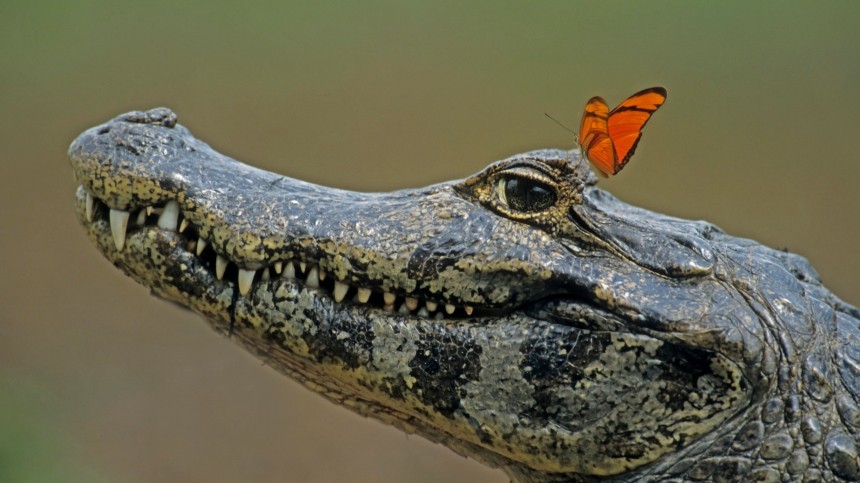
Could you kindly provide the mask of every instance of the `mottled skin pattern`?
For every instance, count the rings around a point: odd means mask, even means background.
[[[79,183],[77,212],[91,239],[108,260],[159,296],[192,309],[267,363],[338,404],[425,437],[505,471],[517,481],[860,481],[860,313],[824,288],[806,259],[725,234],[709,223],[680,220],[629,206],[600,189],[577,151],[540,150],[511,157],[466,180],[383,194],[355,193],[317,186],[250,167],[217,153],[190,134],[167,108],[126,114],[82,134],[68,151]],[[537,182],[552,193],[549,205],[523,211],[506,188],[524,180]],[[159,208],[176,201],[187,228],[156,227]],[[122,250],[112,235],[108,209],[131,213]],[[257,270],[253,283],[243,294],[237,281],[238,269]],[[352,287],[341,303],[333,295],[334,280]],[[287,276],[288,261],[305,262],[305,275]],[[310,265],[327,274],[326,282],[310,283]],[[222,279],[217,276],[216,255],[228,263]],[[196,254],[197,238],[208,241],[200,256]],[[361,301],[357,288],[370,289],[373,295]],[[384,292],[398,300],[385,308]],[[148,217],[138,211],[157,207]]]

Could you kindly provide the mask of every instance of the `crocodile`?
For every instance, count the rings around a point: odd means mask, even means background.
[[[511,156],[463,180],[385,193],[360,193],[324,187],[251,167],[216,152],[182,126],[169,108],[126,113],[79,135],[68,151],[77,182],[76,213],[91,240],[106,259],[157,296],[187,308],[269,365],[338,405],[430,440],[503,471],[514,481],[628,482],[633,481],[860,481],[860,312],[827,290],[806,258],[729,235],[707,222],[682,220],[626,204],[600,188],[579,150],[539,150]]]

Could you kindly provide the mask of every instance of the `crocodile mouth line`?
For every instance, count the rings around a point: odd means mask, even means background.
[[[385,312],[435,320],[444,320],[500,316],[509,313],[513,310],[454,304],[443,301],[428,300],[413,296],[352,285],[336,279],[333,275],[323,270],[315,260],[296,259],[275,261],[257,269],[245,269],[217,252],[209,241],[200,235],[198,228],[183,215],[180,206],[176,201],[136,208],[130,211],[111,208],[102,200],[94,196],[82,186],[78,189],[85,193],[85,214],[87,222],[91,224],[99,220],[108,221],[116,250],[123,251],[128,233],[146,228],[155,228],[182,236],[184,249],[197,257],[216,279],[230,283],[235,283],[240,295],[246,296],[255,284],[283,278],[293,281],[309,289],[314,289],[326,295],[339,304],[348,303],[369,306]]]

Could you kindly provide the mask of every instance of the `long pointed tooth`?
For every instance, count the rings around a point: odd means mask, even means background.
[[[239,290],[241,295],[246,295],[249,291],[253,282],[256,271],[252,270],[238,269],[238,280]]]
[[[158,220],[158,227],[165,230],[176,231],[178,222],[179,212],[179,204],[175,201],[169,201],[165,206]]]
[[[109,215],[112,234],[117,250],[121,251],[124,246],[128,221],[130,214],[126,211],[111,209]]]
[[[320,268],[318,273],[319,279],[320,281],[324,281],[327,275],[327,274],[324,270]]]
[[[384,301],[385,305],[393,305],[396,299],[396,295],[392,293],[388,292],[384,292]]]
[[[87,221],[91,222],[93,220],[94,210],[94,200],[91,194],[87,192],[86,195],[85,201],[86,215]]]
[[[456,309],[454,305],[450,304],[446,304],[445,307],[445,312],[450,315],[451,314],[453,314],[455,310]]]
[[[333,294],[336,302],[341,302],[346,295],[349,289],[349,285],[342,283],[338,281],[335,281]]]
[[[393,305],[389,304],[388,305],[384,305],[384,310],[387,312],[393,312],[395,311],[395,307]]]
[[[411,313],[409,309],[405,303],[402,303],[398,310],[398,313],[403,314],[409,314]]]
[[[312,288],[319,288],[319,283],[318,270],[316,266],[315,266],[310,269],[305,285]]]
[[[367,288],[358,288],[357,293],[357,297],[359,302],[362,303],[367,303],[371,295],[371,290]]]
[[[282,275],[284,278],[295,279],[296,277],[295,268],[293,262],[287,262],[287,263]]]
[[[282,261],[278,261],[274,263],[274,269],[277,274],[281,274],[283,270],[283,263]]]
[[[411,310],[415,310],[418,306],[418,299],[410,297],[406,297],[404,302],[407,307]]]
[[[438,311],[434,317],[434,320],[443,320],[444,318],[444,316],[442,312],[440,311],[439,313]]]
[[[420,317],[429,317],[429,313],[425,307],[422,307],[422,308],[418,310],[417,315]]]
[[[426,301],[426,307],[429,312],[433,312],[437,309],[438,305],[437,302]]]
[[[301,273],[305,273],[307,269],[307,265],[306,262],[302,262],[304,261],[300,262],[299,261],[299,266]]]
[[[146,215],[149,216],[153,213],[154,209],[154,207],[152,206],[147,206],[146,209]]]
[[[137,217],[136,218],[136,225],[139,226],[144,226],[146,221],[146,213],[144,209],[141,209],[138,213]]]
[[[228,260],[220,255],[217,255],[216,260],[216,278],[219,280],[223,279],[223,276],[228,264]]]
[[[261,276],[261,280],[264,281],[269,281],[271,277],[270,272],[268,267],[266,267],[262,269]]]
[[[199,238],[197,241],[196,252],[196,256],[200,256],[206,247],[208,242],[203,238]]]
[[[473,307],[471,306],[465,306],[464,309],[466,314],[468,315],[472,315],[473,311]]]
[[[189,225],[189,224],[188,220],[183,218],[181,222],[180,223],[178,231],[180,233],[184,232],[184,231]]]

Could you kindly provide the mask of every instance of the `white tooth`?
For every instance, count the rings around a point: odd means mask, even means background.
[[[285,278],[294,279],[296,278],[295,268],[293,263],[288,261],[285,270],[284,268],[283,275],[281,275]]]
[[[434,320],[444,320],[444,316],[441,311],[435,314],[437,315],[434,316]]]
[[[393,295],[395,294],[389,292],[385,292],[384,295],[384,301],[385,305],[393,305],[396,299],[396,295]]]
[[[196,256],[200,256],[206,247],[208,242],[203,238],[199,238],[197,242],[196,251]]]
[[[305,285],[312,288],[319,288],[319,283],[318,270],[316,266],[315,266],[310,269]]]
[[[394,312],[395,310],[394,306],[389,304],[384,306],[384,310],[387,312]]]
[[[277,274],[281,274],[283,269],[283,263],[282,261],[278,261],[274,263],[274,269]]]
[[[189,223],[186,218],[181,220],[178,231],[181,233],[188,227]]]
[[[438,305],[437,302],[426,301],[426,307],[429,312],[433,312],[437,309]]]
[[[270,279],[270,272],[268,267],[262,269],[261,276],[261,280],[264,281],[269,281]]]
[[[357,295],[358,301],[361,303],[367,303],[371,295],[371,290],[366,288],[358,288]]]
[[[473,312],[473,307],[469,306],[465,306],[464,308],[465,312],[467,315],[471,315]]]
[[[158,227],[165,230],[175,231],[177,227],[179,212],[179,204],[175,201],[169,201],[165,206],[163,211],[159,217],[158,222]]]
[[[418,309],[417,315],[420,317],[429,317],[429,313],[426,308],[422,307],[419,311]]]
[[[239,290],[241,295],[246,295],[249,291],[251,287],[256,271],[254,270],[250,270],[238,269],[238,280]]]
[[[94,200],[91,194],[87,192],[85,201],[86,215],[87,221],[92,221],[94,213]]]
[[[216,260],[216,277],[219,281],[222,279],[228,264],[228,260],[220,255],[217,255]]]
[[[307,268],[307,266],[306,262],[299,262],[299,266],[301,273],[305,273]]]
[[[146,209],[146,215],[149,216],[153,213],[154,207],[152,206],[147,206]]]
[[[445,307],[445,312],[450,315],[451,314],[453,314],[455,310],[455,306],[451,304],[446,304]]]
[[[398,313],[403,314],[410,314],[410,310],[409,309],[406,305],[407,304],[403,303],[398,310]]]
[[[319,279],[320,281],[324,281],[327,275],[327,274],[323,269],[319,269]]]
[[[130,214],[126,211],[111,209],[109,215],[112,234],[117,250],[121,251],[124,246],[127,227]]]
[[[145,224],[146,218],[146,214],[144,209],[141,209],[138,213],[136,220],[136,225],[140,226],[144,226]]]
[[[349,285],[344,284],[338,281],[335,281],[333,294],[336,302],[341,302],[344,298],[349,289]]]
[[[411,310],[415,310],[418,306],[418,299],[410,297],[406,297],[404,302],[407,307]]]

